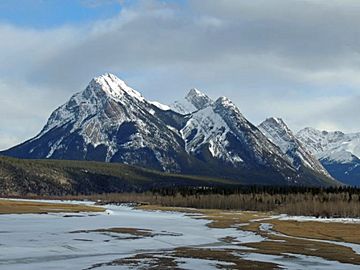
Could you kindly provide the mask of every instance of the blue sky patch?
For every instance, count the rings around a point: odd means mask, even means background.
[[[0,0],[0,22],[24,27],[43,28],[51,28],[63,25],[72,24],[80,24],[113,17],[121,11],[121,6],[120,1],[112,0],[19,0],[15,2],[12,0]]]

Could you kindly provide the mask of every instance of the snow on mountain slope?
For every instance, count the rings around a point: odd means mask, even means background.
[[[180,131],[186,143],[186,149],[188,152],[201,157],[207,153],[203,151],[208,151],[213,157],[240,167],[269,167],[276,171],[286,171],[288,175],[288,181],[294,183],[296,177],[294,175],[295,170],[276,146],[271,143],[265,136],[242,115],[237,107],[228,98],[222,97],[209,106],[193,113],[186,126]]]
[[[346,134],[340,131],[329,132],[327,131],[320,131],[313,128],[305,128],[298,132],[296,136],[307,148],[311,152],[317,157],[322,164],[333,177],[346,184],[354,186],[360,186],[360,133],[356,133]]]
[[[320,131],[313,128],[304,128],[296,134],[297,138],[306,146],[309,151],[315,155],[318,159],[332,161],[340,163],[346,163],[351,162],[360,158],[360,133],[356,133],[346,134],[340,131],[329,132],[327,131]]]
[[[183,100],[176,101],[172,104],[170,106],[172,110],[181,114],[189,114],[196,111],[204,108],[208,106],[213,102],[210,97],[209,97],[205,94],[194,88],[189,91],[189,92]]]
[[[228,138],[230,142],[230,146],[237,152],[241,152],[240,156],[245,161],[247,160],[258,164],[262,164],[266,166],[270,164],[276,168],[288,169],[293,170],[293,168],[286,162],[285,162],[283,154],[263,135],[259,129],[252,124],[243,116],[238,108],[226,97],[220,97],[214,104],[214,112],[220,115],[231,131],[230,135]]]
[[[233,178],[244,183],[285,185],[294,184],[325,185],[334,184],[331,179],[320,177],[315,171],[299,172],[278,147],[268,140],[264,134],[247,120],[229,99],[222,97],[213,102],[208,96],[195,89],[190,90],[183,102],[175,102],[171,108],[177,107],[177,112],[158,102],[148,101],[138,92],[125,84],[126,83],[110,73],[92,79],[85,90],[74,95],[68,101],[53,112],[44,128],[36,137],[2,152],[0,154],[21,158],[83,160],[88,160],[125,163],[165,171],[207,175],[222,178]]]
[[[110,100],[123,103],[132,98],[134,98],[140,102],[144,102],[144,98],[140,93],[129,87],[121,80],[114,75],[108,73],[90,80],[91,81],[85,90],[72,96],[70,100],[53,112],[44,128],[36,138],[41,136],[53,128],[67,123],[70,121],[75,122],[72,131],[73,131],[81,126],[86,118],[93,116]],[[93,126],[96,126],[95,122]]]
[[[19,155],[37,158],[93,159],[104,161],[117,161],[125,163],[154,167],[167,171],[179,171],[180,168],[173,153],[179,153],[184,152],[181,137],[167,127],[163,120],[157,116],[164,111],[146,100],[140,93],[129,87],[121,80],[111,74],[105,74],[92,80],[85,90],[72,96],[70,100],[52,113],[46,125],[39,135],[29,141],[25,145],[9,151]]]
[[[156,101],[149,101],[149,103],[164,111],[171,110],[170,106],[166,105]]]
[[[281,150],[289,159],[296,168],[299,169],[303,166],[307,167],[315,171],[328,177],[330,177],[329,173],[326,170],[317,159],[316,157],[312,155],[296,137],[282,119],[278,118],[271,117],[262,122],[258,127],[271,142],[278,146]]]
[[[212,156],[221,159],[223,159],[234,164],[244,161],[239,156],[228,151],[225,147],[229,144],[226,139],[226,135],[229,130],[229,128],[221,116],[214,112],[213,106],[210,106],[196,112],[189,120],[184,128],[180,132],[183,138],[186,143],[186,151],[189,153],[195,153],[199,149],[205,144],[208,143],[209,145],[209,150]]]

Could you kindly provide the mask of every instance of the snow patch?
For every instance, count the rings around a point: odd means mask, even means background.
[[[186,151],[189,153],[194,153],[201,148],[204,144],[208,144],[208,149],[213,157],[236,163],[243,162],[242,158],[226,149],[229,143],[227,140],[227,134],[230,130],[224,119],[219,114],[215,112],[212,105],[194,113],[180,132],[186,144]]]
[[[164,111],[170,110],[171,108],[167,105],[165,105],[159,102],[155,101],[149,101],[149,103]]]
[[[61,143],[64,138],[65,137],[62,137],[52,145],[50,150],[46,157],[46,158],[50,158],[56,150],[58,150]]]
[[[213,102],[210,97],[195,88],[192,88],[183,100],[176,101],[170,106],[172,110],[179,113],[184,115],[192,113],[198,110],[204,109],[205,107],[210,106]]]
[[[316,156],[320,160],[324,159],[344,164],[349,163],[360,158],[360,133],[354,133],[346,134],[340,131],[336,131],[332,132],[324,131],[317,130],[313,128],[306,128],[299,131],[296,135],[299,140],[306,146],[308,150]]]
[[[111,97],[112,97],[118,100],[122,97],[125,93],[143,102],[145,100],[143,96],[137,91],[128,86],[125,82],[114,75],[109,73],[104,74],[104,75],[94,78],[90,85],[94,85],[94,87],[99,87]]]

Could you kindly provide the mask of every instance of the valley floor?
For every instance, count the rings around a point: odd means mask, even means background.
[[[202,210],[183,208],[173,208],[147,205],[137,208],[126,206],[106,205],[101,208],[94,207],[93,203],[75,202],[50,202],[7,200],[0,200],[0,269],[160,269],[300,269],[360,269],[360,219],[320,219],[300,217],[274,216],[270,213],[238,211]]]

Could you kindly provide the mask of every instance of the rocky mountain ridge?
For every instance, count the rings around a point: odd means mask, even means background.
[[[117,77],[111,74],[105,74],[93,79],[84,90],[72,96],[69,101],[54,111],[42,131],[35,137],[19,145],[2,152],[0,154],[21,158],[42,159],[90,160],[95,161],[116,162],[144,167],[169,172],[197,174],[236,179],[245,179],[248,184],[296,185],[334,185],[339,184],[318,168],[310,167],[300,171],[284,153],[255,126],[248,121],[228,98],[221,97],[214,101],[203,93],[195,89],[190,90],[183,101],[176,102],[169,107],[160,103],[148,100]]]
[[[350,185],[360,185],[360,133],[353,133],[347,134],[340,131],[335,131],[331,132],[327,131],[321,131],[310,127],[300,130],[296,135],[297,139],[302,142],[309,152],[316,156],[317,158],[329,172],[336,179]]]
[[[271,141],[280,148],[282,152],[286,155],[291,163],[299,170],[304,167],[306,167],[319,172],[326,176],[331,177],[330,175],[317,159],[305,146],[302,142],[298,140],[291,130],[281,118],[277,118],[271,117],[262,122],[258,127],[265,135]]]

